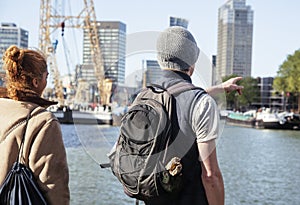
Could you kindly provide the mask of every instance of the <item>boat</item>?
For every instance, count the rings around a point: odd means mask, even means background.
[[[251,128],[255,127],[256,120],[255,115],[256,111],[249,111],[244,113],[238,112],[228,112],[226,116],[225,117],[226,123],[232,125],[236,125],[245,127],[249,127]]]
[[[265,108],[258,111],[256,116],[256,120],[255,127],[259,128],[274,129],[282,129],[299,130],[300,128],[300,120],[299,115],[296,114],[292,112],[274,112],[269,108]]]
[[[284,117],[286,121],[288,129],[300,130],[300,115],[298,114],[296,114],[292,112],[290,113],[286,113]]]
[[[297,114],[290,112],[277,112],[273,111],[269,108],[262,108],[257,111],[255,110],[251,110],[247,112],[242,113],[240,112],[228,112],[225,119],[227,124],[248,127],[252,128],[267,129],[283,129],[296,130],[300,130],[300,118],[299,114]]]
[[[61,124],[104,124],[111,125],[113,124],[112,113],[111,111],[101,110],[72,110],[68,108],[64,108],[62,109],[54,110],[50,110],[57,118]]]

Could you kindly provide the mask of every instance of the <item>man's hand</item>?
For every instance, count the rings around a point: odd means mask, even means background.
[[[242,79],[242,77],[233,77],[235,78],[230,78],[230,79],[222,83],[223,89],[228,93],[233,91],[237,91],[239,94],[240,96],[242,93],[242,89],[245,87],[237,85],[236,82]]]

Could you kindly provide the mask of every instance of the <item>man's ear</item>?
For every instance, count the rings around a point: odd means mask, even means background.
[[[37,88],[38,86],[38,82],[37,78],[33,78],[32,82],[34,87]]]
[[[191,66],[190,67],[187,73],[189,76],[192,76],[194,72],[195,66],[195,64]]]

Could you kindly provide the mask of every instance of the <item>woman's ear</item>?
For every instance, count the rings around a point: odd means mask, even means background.
[[[38,86],[38,79],[37,78],[33,78],[32,82],[34,87],[37,88]]]

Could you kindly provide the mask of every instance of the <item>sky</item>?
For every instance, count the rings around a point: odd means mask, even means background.
[[[157,0],[146,1],[136,0],[94,0],[96,15],[98,21],[120,21],[126,24],[127,28],[127,34],[130,35],[138,32],[161,31],[168,27],[169,16],[181,17],[189,20],[189,30],[193,33],[202,52],[209,56],[216,55],[217,51],[217,28],[218,8],[226,2],[225,0]],[[252,77],[275,77],[280,65],[281,65],[288,55],[293,53],[300,48],[300,28],[299,24],[300,14],[299,10],[300,6],[300,1],[296,0],[275,1],[273,0],[246,0],[246,4],[250,6],[254,12],[253,42],[252,59]],[[0,0],[0,22],[13,22],[19,27],[29,31],[29,47],[38,47],[39,19],[40,0]],[[83,1],[79,0],[65,0],[65,2],[73,2],[64,7],[69,8],[75,13],[80,10]],[[75,43],[71,40],[70,45]],[[66,54],[60,54],[61,57]]]

